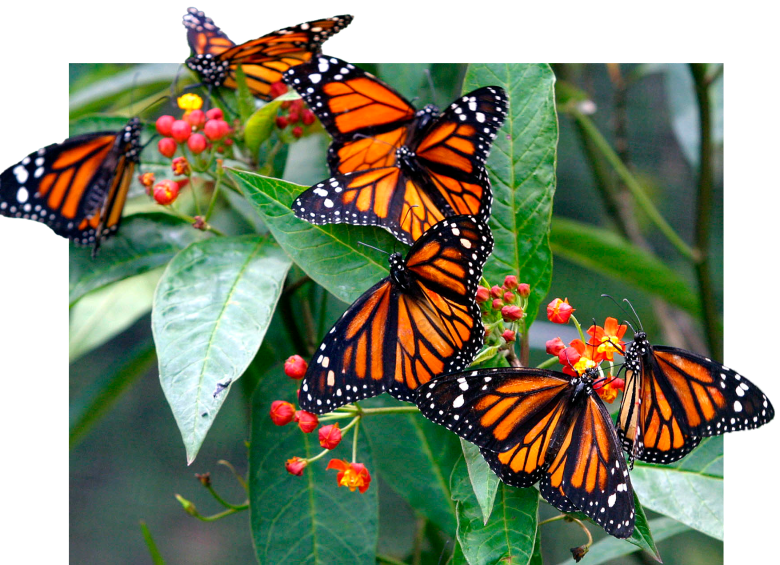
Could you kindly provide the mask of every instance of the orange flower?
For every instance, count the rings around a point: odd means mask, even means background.
[[[615,378],[602,381],[596,383],[593,388],[604,401],[608,403],[612,403],[617,398],[618,392],[624,390],[625,384],[624,380],[619,378]]]
[[[591,326],[586,332],[592,336],[589,341],[589,345],[598,346],[597,351],[603,354],[606,360],[613,361],[613,357],[614,353],[622,354],[625,344],[622,339],[627,329],[627,325],[619,325],[617,319],[610,317],[606,318],[604,327],[598,326]]]
[[[371,479],[369,472],[363,464],[359,463],[348,463],[347,461],[332,459],[328,464],[327,469],[338,469],[337,480],[338,486],[347,486],[353,493],[357,488],[360,493],[364,493],[369,487]]]
[[[308,461],[297,456],[287,460],[285,466],[287,471],[291,474],[297,476],[301,476],[304,470],[308,463]]]
[[[560,351],[558,355],[560,364],[564,365],[563,372],[572,376],[580,375],[584,373],[586,369],[598,366],[604,359],[603,353],[600,353],[596,347],[588,345],[578,339],[570,341],[570,346]]]

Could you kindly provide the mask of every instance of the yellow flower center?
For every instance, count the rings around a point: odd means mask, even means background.
[[[177,103],[180,109],[184,109],[187,114],[192,111],[201,109],[203,102],[202,98],[196,94],[192,93],[186,93],[181,96],[177,99]]]
[[[365,482],[364,478],[359,474],[351,468],[345,470],[339,485],[348,487],[353,492],[358,488],[364,486]]]

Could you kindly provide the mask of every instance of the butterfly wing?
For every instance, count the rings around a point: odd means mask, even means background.
[[[140,122],[133,118],[121,132],[99,132],[72,137],[59,144],[53,144],[27,156],[18,164],[9,168],[0,175],[0,213],[8,216],[26,218],[45,223],[59,235],[66,237],[79,244],[97,244],[99,240],[117,229],[135,165],[138,161],[139,148]]]
[[[235,45],[220,28],[216,26],[211,18],[205,16],[203,12],[191,7],[187,11],[183,18],[183,23],[187,30],[187,38],[191,51],[195,54],[203,54],[218,55],[235,46]]]
[[[627,371],[627,385],[632,384],[633,397],[640,396],[640,410],[635,420],[628,407],[621,406],[620,431],[625,446],[640,460],[658,463],[669,463],[680,459],[698,445],[700,438],[735,431],[754,428],[769,422],[774,416],[773,407],[761,390],[737,372],[707,358],[678,348],[655,346],[635,341],[627,355],[627,366],[637,356],[641,362],[641,371],[639,380]],[[644,347],[645,354],[638,353]]]
[[[351,64],[333,57],[319,56],[308,63],[291,69],[285,75],[285,81],[299,93],[333,139],[328,155],[329,166],[334,175],[382,167],[391,166],[395,163],[397,149],[407,141],[416,119],[416,110],[402,95],[372,75]]]
[[[481,315],[474,297],[483,265],[492,247],[489,229],[471,218],[458,218],[427,234],[411,249],[405,261],[394,254],[391,258],[393,275],[381,281],[357,300],[326,335],[304,377],[298,401],[303,409],[317,413],[328,412],[342,405],[387,391],[400,400],[408,400],[419,385],[444,372],[459,369],[470,362],[482,343]]]
[[[568,377],[560,373],[536,368],[499,368],[448,375],[429,382],[418,390],[417,404],[424,415],[479,446],[488,464],[505,483],[519,487],[528,487],[540,480],[540,489],[547,500],[564,512],[582,511],[614,535],[627,538],[633,529],[633,496],[627,469],[611,420],[601,401],[591,392],[581,390],[577,396]]]

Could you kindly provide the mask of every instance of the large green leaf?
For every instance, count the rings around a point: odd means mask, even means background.
[[[390,234],[381,229],[346,225],[313,225],[295,217],[290,207],[293,201],[306,187],[284,181],[234,169],[232,173],[243,193],[256,208],[277,241],[297,265],[315,281],[344,302],[352,303],[368,288],[387,275],[389,270],[386,256],[357,242],[361,242],[392,252],[397,242]]]
[[[417,511],[445,532],[453,532],[456,526],[454,514],[455,508],[449,488],[449,478],[455,463],[460,455],[460,447],[456,436],[443,427],[426,420],[419,413],[372,416],[367,416],[363,422],[369,437],[378,471],[384,480]],[[400,406],[405,404],[383,395],[375,400],[365,403],[371,406]]]
[[[632,485],[646,508],[659,512],[715,538],[722,540],[724,515],[723,498],[723,437],[720,436],[704,439],[698,448],[680,461],[669,465],[652,465],[637,462],[631,474]]]
[[[125,219],[118,233],[102,243],[97,258],[91,259],[92,247],[70,247],[69,300],[71,306],[89,292],[126,278],[137,275],[167,264],[174,255],[193,242],[202,240],[211,234],[194,229],[188,224],[168,214],[159,212],[135,215]]]
[[[554,93],[555,76],[547,64],[469,64],[462,91],[467,92],[482,86],[495,85],[503,87],[509,99],[509,109],[505,124],[498,133],[487,165],[494,197],[490,224],[495,240],[495,248],[485,267],[485,276],[491,284],[500,283],[505,275],[516,274],[521,281],[531,285],[526,325],[532,324],[541,302],[549,291],[552,269],[552,255],[549,245],[549,232],[556,181],[558,126]]]
[[[464,459],[460,459],[456,465],[451,478],[452,497],[456,501],[457,525],[457,539],[466,558],[471,565],[505,562],[515,565],[523,565],[531,563],[534,558],[538,526],[538,491],[532,488],[518,489],[501,483],[498,488],[494,510],[488,523],[484,525],[482,511],[476,499]]]
[[[698,297],[689,284],[675,271],[671,269],[653,255],[635,246],[614,232],[571,220],[556,217],[553,221],[550,237],[550,245],[556,256],[566,259],[585,268],[625,282],[633,287],[658,296],[669,302],[697,316],[701,313]]]
[[[309,458],[321,452],[315,432],[305,435],[294,423],[284,427],[275,426],[269,418],[270,405],[275,399],[296,403],[296,386],[284,375],[281,365],[264,374],[253,396],[252,423],[250,443],[249,480],[252,535],[259,562],[265,564],[278,563],[324,565],[347,565],[374,564],[378,532],[378,487],[369,443],[363,433],[359,438],[358,461],[366,465],[372,475],[372,482],[365,493],[351,492],[345,487],[337,487],[335,470],[325,471],[326,466],[331,458],[350,460],[353,435],[349,431],[341,446],[321,459],[308,465],[300,478],[285,472],[285,461],[295,456]]]
[[[460,442],[464,458],[473,490],[483,515],[483,523],[487,524],[492,512],[494,502],[500,481],[497,476],[490,468],[477,446],[461,438]]]
[[[172,409],[186,447],[188,464],[193,461],[233,383],[243,374],[258,350],[269,325],[291,263],[284,253],[269,237],[244,236],[235,238],[219,237],[192,244],[177,255],[169,264],[157,288],[152,315],[152,327],[157,350],[162,388]]]

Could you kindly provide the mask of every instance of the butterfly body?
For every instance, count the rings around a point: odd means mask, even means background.
[[[650,344],[644,332],[637,332],[632,343],[627,346],[625,356],[626,384],[618,421],[618,433],[631,463],[636,459],[652,463],[669,463],[679,460],[696,447],[702,438],[739,430],[757,428],[774,418],[774,409],[764,393],[736,371],[706,357],[681,349]]]
[[[272,100],[271,85],[281,81],[284,72],[290,68],[308,61],[320,51],[323,42],[349,25],[353,16],[346,15],[312,21],[275,31],[250,41],[237,45],[201,11],[190,7],[182,20],[187,30],[187,40],[193,54],[185,61],[186,66],[198,75],[202,83],[210,87],[237,88],[236,75],[238,67],[242,68],[250,92],[261,100]]]
[[[482,346],[484,334],[480,310],[475,298],[484,263],[492,249],[493,240],[488,226],[471,216],[458,216],[438,223],[419,239],[404,259],[399,252],[389,256],[390,274],[367,291],[347,310],[326,335],[308,368],[301,385],[299,403],[303,409],[316,413],[329,412],[342,405],[386,392],[401,400],[411,401],[416,388],[443,372],[461,369],[468,365]]]
[[[493,471],[507,484],[519,487],[529,487],[538,482],[544,498],[563,512],[582,511],[611,534],[620,537],[630,537],[634,524],[633,492],[627,467],[609,414],[594,390],[594,383],[603,379],[595,368],[575,377],[548,370],[531,368],[497,368],[444,375],[420,387],[416,401],[423,415],[477,445]]]
[[[99,245],[101,239],[111,235],[118,227],[135,166],[139,162],[141,148],[140,143],[141,121],[133,117],[122,130],[90,133],[72,137],[59,144],[53,144],[32,153],[0,175],[0,214],[43,222],[59,235],[66,237],[81,245]]]
[[[284,78],[304,99],[333,139],[327,156],[333,177],[311,187],[294,201],[292,208],[296,216],[314,224],[343,223],[381,226],[404,243],[412,244],[429,228],[444,218],[459,215],[475,215],[486,221],[490,214],[492,195],[485,164],[492,143],[507,114],[507,97],[500,87],[486,86],[460,97],[441,113],[432,105],[418,111],[394,89],[354,65],[332,57],[320,56],[307,63],[290,69]]]

